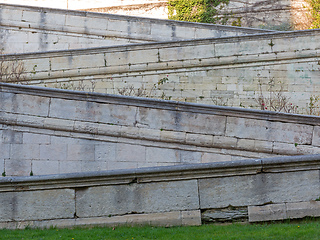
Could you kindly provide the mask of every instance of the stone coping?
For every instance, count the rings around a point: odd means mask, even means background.
[[[26,9],[36,11],[40,11],[56,13],[72,15],[79,16],[90,17],[103,18],[107,18],[117,20],[126,20],[142,22],[146,22],[159,23],[173,25],[185,26],[186,27],[197,26],[201,28],[205,28],[219,30],[225,30],[237,32],[250,32],[254,33],[261,32],[261,33],[268,32],[277,32],[274,30],[260,29],[244,27],[230,26],[224,25],[212,24],[192,22],[179,21],[163,19],[159,19],[143,17],[132,16],[112,14],[92,12],[83,11],[79,10],[68,10],[56,8],[51,8],[39,7],[23,5],[17,5],[4,3],[0,3],[0,7],[2,5],[8,7],[13,7],[17,9]]]
[[[320,125],[320,117],[317,116],[294,114],[260,110],[211,105],[195,103],[181,102],[176,101],[136,97],[97,93],[68,90],[43,87],[12,84],[4,83],[0,83],[0,92],[7,92],[11,93],[32,95],[44,97],[67,99],[69,100],[86,101],[95,102],[103,104],[112,104],[133,106],[178,111],[182,111],[203,114],[207,114],[254,119],[258,119],[272,121],[277,121],[313,125],[315,126]]]
[[[156,182],[177,181],[195,179],[223,177],[249,175],[253,175],[270,172],[291,172],[295,171],[320,170],[320,155],[304,155],[302,156],[278,157],[263,159],[253,159],[225,162],[219,162],[199,164],[193,164],[170,166],[117,170],[94,172],[88,172],[48,175],[21,177],[6,177],[0,178],[0,192],[21,191],[26,191],[50,189],[69,188],[84,188],[94,186],[119,185],[123,184]]]
[[[103,52],[107,52],[132,51],[152,49],[180,47],[187,46],[195,46],[212,44],[217,43],[228,43],[248,41],[254,41],[268,39],[280,39],[289,38],[304,37],[309,36],[320,35],[320,29],[312,29],[310,30],[289,31],[285,32],[273,32],[254,34],[239,36],[232,36],[216,38],[217,37],[211,38],[193,39],[168,41],[141,43],[132,43],[124,45],[120,45],[103,47],[98,47],[81,49],[61,50],[47,51],[43,52],[23,53],[4,54],[0,56],[4,60],[12,60],[35,59],[51,57],[72,56],[77,55],[98,54]],[[318,54],[315,53],[311,55],[307,55],[306,57],[314,57]],[[276,59],[270,59],[271,61]]]

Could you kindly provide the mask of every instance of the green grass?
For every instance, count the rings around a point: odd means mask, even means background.
[[[169,228],[157,227],[125,227],[105,228],[90,228],[62,229],[47,229],[43,230],[37,229],[15,230],[0,230],[0,239],[6,239],[10,240],[21,239],[26,240],[30,239],[47,240],[55,239],[74,240],[95,239],[99,240],[106,239],[110,240],[115,239],[129,240],[152,239],[174,240],[181,239],[185,240],[192,239],[203,239],[208,240],[212,239],[217,240],[221,239],[225,240],[232,239],[237,240],[246,239],[304,239],[309,240],[316,239],[320,239],[320,220],[304,221],[296,223],[284,223],[262,224],[240,224],[218,225],[204,225],[197,227],[173,227]]]

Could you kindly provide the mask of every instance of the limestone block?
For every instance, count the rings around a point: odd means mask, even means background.
[[[32,144],[50,144],[50,135],[40,134],[31,133],[27,132],[24,132],[22,137],[23,143]]]
[[[186,133],[184,132],[167,131],[166,131],[164,130],[160,132],[160,139],[163,141],[174,142],[185,143],[186,139]]]
[[[33,160],[32,163],[32,169],[33,175],[42,175],[55,174],[59,174],[59,163],[60,163],[59,159],[57,160]]]
[[[82,217],[89,217],[115,215],[119,215],[133,212],[140,213],[150,213],[176,211],[184,209],[199,209],[199,204],[197,182],[196,180],[190,180],[188,181],[162,182],[143,184],[137,184],[110,186],[92,187],[85,190],[77,190],[76,197],[77,216]]]
[[[147,147],[146,148],[146,162],[160,163],[161,162],[179,163],[180,161],[180,154],[179,150],[166,148]]]
[[[86,172],[99,171],[103,171],[108,170],[108,161],[98,161],[86,160],[82,160],[80,161],[76,161],[80,163],[78,164],[81,165],[81,172]]]
[[[118,20],[109,19],[108,22],[108,30],[110,31],[121,32],[125,32],[125,34],[128,30],[128,22],[124,20],[123,21],[116,19]]]
[[[22,144],[23,142],[23,133],[21,132],[16,131],[8,129],[7,129],[0,131],[2,132],[1,137],[2,143],[7,144]],[[29,142],[24,142],[27,143]]]
[[[274,122],[263,120],[248,119],[240,118],[228,117],[226,131],[226,136],[234,136],[240,138],[246,138],[259,140],[272,141],[291,143],[306,144],[311,144],[313,126],[311,126],[300,124],[284,123],[278,122]]]
[[[103,34],[108,28],[108,20],[103,18],[89,17],[87,17],[85,22],[85,26],[88,30],[90,33],[92,29],[98,29],[101,34]]]
[[[0,95],[0,110],[7,112],[20,113],[28,115],[45,116],[49,115],[48,114],[49,98],[23,94],[15,94],[11,93],[1,92]]]
[[[175,30],[173,34],[175,35],[177,39],[194,39],[195,37],[195,30],[191,28],[191,30],[189,27],[185,27],[177,25],[175,28]]]
[[[214,136],[213,139],[213,146],[217,147],[226,148],[236,148],[238,140],[237,138],[221,136]]]
[[[128,57],[128,52],[112,52],[110,53],[106,53],[106,60],[107,66],[115,66],[128,65],[130,63]]]
[[[100,54],[81,55],[73,56],[72,61],[72,66],[74,66],[76,68],[86,69],[87,68],[94,68],[103,67],[105,66],[104,55],[103,53],[98,53]]]
[[[66,160],[67,158],[67,145],[65,144],[52,144],[50,145],[41,145],[39,146],[40,150],[40,158],[38,159],[45,160]]]
[[[17,159],[21,160],[26,159],[26,160],[39,159],[40,157],[40,148],[39,144],[31,144],[25,143],[23,144],[11,144],[10,149],[10,159]]]
[[[132,169],[140,167],[149,167],[150,165],[148,165],[146,166],[147,163],[145,162],[133,161],[135,162],[129,161],[109,161],[107,162],[108,168],[108,170],[128,169]],[[153,166],[155,165],[153,164],[151,165]]]
[[[313,134],[312,139],[312,145],[316,146],[320,146],[320,127],[318,126],[314,126]]]
[[[319,217],[320,215],[320,202],[318,201],[311,201],[307,202],[302,202],[290,203],[286,203],[287,218],[293,219],[295,218],[314,217]]]
[[[5,159],[5,164],[4,162],[5,168],[5,172],[7,176],[29,176],[31,172],[31,165],[32,161],[30,160],[11,159]]]
[[[1,151],[0,158],[1,160],[8,159],[10,156],[10,144],[1,143],[0,141],[0,153]]]
[[[287,218],[285,202],[281,204],[270,204],[263,206],[248,206],[249,223],[250,222],[268,221],[281,220],[287,219]]]
[[[52,28],[56,30],[62,30],[66,23],[66,17],[67,15],[62,14],[58,13],[48,12],[45,15],[45,19],[47,24],[51,26],[49,27]],[[23,18],[24,16],[26,14],[23,14]]]
[[[151,34],[153,37],[154,35],[156,39],[162,41],[162,40],[167,41],[165,40],[171,39],[172,35],[172,31],[174,31],[174,26],[172,26],[165,24],[153,23],[151,21]]]
[[[211,147],[213,142],[213,136],[211,135],[197,134],[187,133],[186,136],[186,143],[189,144],[193,144],[202,146],[206,147],[205,146]]]
[[[193,151],[188,151],[180,150],[180,161],[182,164],[186,164],[186,163],[190,164],[201,163],[201,158],[202,154],[201,152]]]
[[[221,208],[226,207],[229,205],[238,206],[261,205],[270,202],[280,203],[283,202],[292,202],[307,201],[318,198],[317,194],[319,193],[318,171],[311,171],[305,172],[303,171],[293,172],[262,174],[243,176],[238,176],[215,179],[216,178],[199,180],[199,188],[201,208]]]
[[[116,147],[117,143],[106,142],[102,144],[95,144],[94,148],[95,152],[94,157],[95,155],[95,161],[115,161],[116,155]]]
[[[195,210],[193,211],[181,211],[181,215],[182,225],[185,226],[200,226],[201,224],[201,214],[200,210]]]
[[[151,26],[150,22],[134,21],[127,21],[127,23],[128,29],[127,29],[129,37],[131,35],[150,35],[151,31]]]
[[[232,160],[231,155],[225,154],[212,153],[204,152],[206,153],[202,153],[201,162],[202,163],[219,162],[226,161],[230,161]]]
[[[95,159],[95,146],[93,145],[74,144],[73,144],[68,144],[67,149],[67,156],[66,160],[69,161],[71,160],[76,161],[83,161],[81,160],[88,161],[94,161]]]
[[[82,172],[81,163],[80,161],[59,161],[59,174],[68,173],[73,173]]]
[[[158,62],[158,49],[151,49],[149,50],[130,51],[127,54],[128,58],[127,56],[128,61],[130,64],[147,63],[154,63]]]
[[[11,221],[34,220],[38,220],[68,218],[73,218],[75,211],[75,203],[74,196],[75,198],[74,190],[68,189],[61,189],[57,190],[32,191],[18,192],[2,192],[0,195],[1,204],[0,205],[0,217],[2,221]]]
[[[119,143],[117,144],[116,153],[116,161],[127,162],[145,162],[146,160],[146,147],[139,145],[127,144]]]

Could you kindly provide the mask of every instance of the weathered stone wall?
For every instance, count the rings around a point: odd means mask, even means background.
[[[206,24],[188,23],[171,21],[105,14],[44,8],[20,6],[1,4],[0,13],[0,34],[1,44],[0,46],[4,53],[16,53],[74,49],[97,47],[116,45],[122,45],[131,43],[152,42],[213,37],[245,35],[255,33],[267,32],[263,30],[210,25]]]
[[[6,177],[0,179],[0,228],[51,227],[69,227],[85,225],[102,225],[117,226],[121,224],[144,224],[168,226],[181,225],[200,225],[202,221],[234,221],[238,220],[251,222],[290,219],[320,216],[320,203],[314,200],[319,198],[320,187],[319,178],[319,168],[320,158],[318,154],[313,156],[292,157],[229,162],[139,169],[45,176],[21,177]],[[241,213],[241,220],[237,217]]]
[[[10,55],[4,57],[5,61],[22,61],[26,68],[27,81],[31,84],[99,92],[117,94],[125,88],[132,87],[145,90],[144,96],[192,102],[251,108],[260,108],[257,101],[261,94],[268,98],[270,86],[275,93],[281,89],[282,95],[289,98],[288,102],[298,106],[298,113],[309,113],[310,97],[320,95],[319,78],[319,64],[320,30],[307,30],[293,32],[260,34],[255,35],[212,39],[159,43],[139,44],[127,46],[118,46],[103,48],[34,54]],[[315,108],[315,112],[319,111]]]
[[[20,176],[108,170],[197,163],[201,163],[236,160],[250,158],[261,158],[282,155],[318,154],[320,149],[319,136],[320,117],[316,117],[284,114],[269,112],[156,100],[89,93],[5,84],[1,84],[0,97],[0,163],[2,175],[13,176]]]

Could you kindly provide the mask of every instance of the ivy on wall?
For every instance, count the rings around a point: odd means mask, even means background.
[[[311,28],[316,29],[316,28],[320,28],[320,0],[307,0],[310,6],[310,11],[312,19],[312,23]]]
[[[188,21],[192,22],[213,23],[226,24],[228,19],[226,15],[221,16],[218,10],[222,10],[226,5],[228,5],[230,0],[169,0],[168,5],[168,18],[172,20]]]

